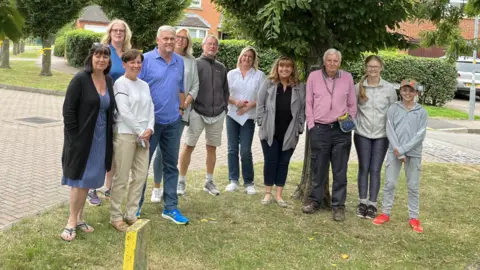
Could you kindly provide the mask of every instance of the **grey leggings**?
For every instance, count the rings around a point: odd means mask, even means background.
[[[359,163],[358,178],[359,199],[367,199],[367,195],[369,195],[368,200],[376,203],[381,183],[381,169],[388,147],[389,142],[387,138],[371,139],[362,136],[355,133],[354,136],[354,142],[356,149]],[[369,180],[369,175],[370,177],[370,183]]]

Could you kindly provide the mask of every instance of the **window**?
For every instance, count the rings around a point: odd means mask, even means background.
[[[192,0],[191,5],[188,7],[193,8],[201,8],[201,0]]]
[[[187,28],[189,31],[192,38],[204,38],[207,34],[208,30],[197,28]]]

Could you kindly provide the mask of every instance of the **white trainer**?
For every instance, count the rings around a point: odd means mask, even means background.
[[[229,192],[233,192],[238,191],[238,184],[232,181],[231,183],[226,186],[225,191]]]
[[[153,188],[151,199],[151,202],[154,203],[160,203],[162,199],[163,193],[163,189],[161,188]]]
[[[247,194],[248,195],[255,195],[256,193],[256,189],[255,191],[254,185],[250,185],[246,187],[245,186],[245,191]]]

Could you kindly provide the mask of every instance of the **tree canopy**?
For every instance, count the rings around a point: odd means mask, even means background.
[[[165,0],[161,1],[153,0],[133,0],[129,1],[119,0],[96,0],[95,2],[100,5],[107,16],[111,19],[117,18],[126,21],[133,33],[132,40],[132,44],[134,48],[143,49],[144,45],[148,47],[153,44],[155,39],[158,28],[162,25],[173,25],[183,16],[183,10],[190,5],[191,0]]]
[[[346,59],[357,57],[361,52],[368,51],[374,52],[386,47],[407,47],[407,39],[402,35],[393,30],[398,28],[400,22],[406,20],[411,12],[413,4],[411,0],[391,0],[387,1],[369,0],[362,1],[352,0],[324,0],[320,1],[306,0],[213,0],[225,13],[227,18],[234,18],[237,28],[261,47],[275,48],[282,53],[295,56],[299,59],[312,63],[317,61],[323,52],[331,46],[340,50]]]
[[[86,0],[17,0],[18,10],[25,15],[25,32],[33,36],[39,37],[43,40],[48,38],[50,35],[54,34],[67,23],[77,18],[81,10],[90,1]]]
[[[0,41],[4,40],[6,36],[7,37],[12,40],[16,42],[21,38],[22,34],[22,28],[24,23],[24,19],[18,11],[15,4],[14,0],[0,0]]]

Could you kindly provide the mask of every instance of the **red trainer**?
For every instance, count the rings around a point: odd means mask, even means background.
[[[417,219],[412,218],[412,219],[409,220],[409,225],[412,227],[413,231],[417,232],[418,233],[423,233],[423,229],[420,224],[420,221]]]
[[[389,215],[388,215],[384,213],[383,213],[379,215],[374,219],[373,219],[372,223],[376,225],[381,225],[389,221],[390,221],[390,219]]]

